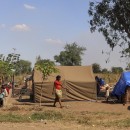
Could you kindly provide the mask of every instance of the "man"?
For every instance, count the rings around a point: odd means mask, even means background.
[[[97,76],[95,76],[96,83],[97,87],[97,97],[99,95],[100,91],[104,86],[105,85],[105,81],[101,78],[100,78]]]
[[[56,107],[56,102],[59,102],[60,106],[60,108],[63,108],[61,101],[62,95],[62,90],[60,89],[64,88],[65,89],[62,85],[60,81],[61,80],[61,76],[59,74],[57,77],[56,75],[56,80],[54,81],[54,85],[52,94],[54,94],[55,91],[55,96],[54,105],[52,106]]]
[[[97,89],[97,97],[99,95],[100,91],[100,78],[97,76],[95,76],[96,85]]]

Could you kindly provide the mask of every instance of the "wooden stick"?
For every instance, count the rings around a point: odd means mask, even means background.
[[[41,89],[40,100],[40,105],[41,107],[41,103],[42,95],[42,90],[43,84],[42,82]]]

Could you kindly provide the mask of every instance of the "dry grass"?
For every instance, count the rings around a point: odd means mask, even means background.
[[[46,110],[48,111],[36,112],[35,112],[31,114],[23,114],[25,115],[19,114],[10,113],[4,114],[0,114],[0,122],[23,122],[21,123],[28,122],[35,122],[43,120],[58,121],[64,122],[77,123],[81,125],[91,126],[95,126],[100,127],[98,126],[111,127],[120,127],[118,128],[130,127],[130,118],[124,118],[122,117],[123,113],[119,113],[101,112],[87,112],[73,113],[69,113],[71,112],[66,113],[58,111]]]
[[[125,118],[123,113],[111,112],[88,112],[90,111],[74,112],[68,111],[68,112],[53,110],[46,110],[36,107],[28,108],[28,110],[26,111],[33,111],[31,112],[27,112],[21,115],[21,109],[23,112],[23,108],[21,108],[17,106],[12,106],[14,107],[8,108],[9,112],[5,114],[0,114],[0,122],[15,122],[28,123],[35,122],[48,121],[48,120],[53,122],[54,121],[70,123],[73,123],[85,126],[94,126],[101,127],[99,126],[106,127],[110,127],[125,128],[130,127],[130,118]],[[18,111],[20,112],[15,112]],[[24,110],[25,112],[25,109]]]

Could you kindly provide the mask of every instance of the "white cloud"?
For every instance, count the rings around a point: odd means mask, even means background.
[[[23,32],[28,31],[30,30],[30,27],[25,24],[18,24],[14,26],[13,26],[11,30],[14,31],[25,31]]]
[[[25,4],[24,4],[24,7],[29,10],[35,10],[37,8],[31,5]]]
[[[0,24],[0,28],[5,28],[7,26],[4,24]]]
[[[45,42],[52,44],[64,44],[64,42],[59,39],[55,39],[47,38],[49,39],[45,39]]]

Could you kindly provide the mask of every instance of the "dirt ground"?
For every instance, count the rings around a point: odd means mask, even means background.
[[[52,107],[52,104],[54,103],[42,103],[42,106],[39,106],[39,104],[36,104],[28,102],[18,102],[16,97],[15,99],[10,97],[11,98],[7,99],[7,103],[5,107],[1,109],[0,110],[0,114],[12,113],[15,113],[23,115],[30,113],[38,112],[40,107],[40,111],[47,111],[47,110],[59,112],[65,114],[63,115],[68,115],[72,113],[74,116],[75,117],[71,119],[77,118],[78,120],[81,119],[77,117],[81,117],[85,118],[89,117],[91,120],[93,117],[93,120],[109,120],[109,121],[113,120],[118,121],[116,120],[121,120],[126,119],[130,117],[130,104],[126,104],[124,107],[122,104],[108,103],[103,102],[99,101],[98,102],[92,101],[79,101],[67,102],[63,102],[63,109],[59,108],[59,104],[57,102],[57,107]],[[42,121],[27,123],[19,123],[1,122],[0,125],[0,130],[91,130],[116,130],[120,129],[122,130],[126,130],[130,129],[130,127],[124,127],[126,126],[120,127],[116,127],[114,124],[113,126],[111,125],[106,127],[100,123],[100,125],[91,124],[81,123],[74,122],[71,120],[65,121],[61,120],[57,121],[46,120],[48,121],[40,120]],[[20,108],[17,110],[13,110],[10,108]]]
[[[0,130],[51,130],[100,130],[115,130],[120,128],[122,130],[126,130],[130,129],[130,125],[126,124],[127,125],[121,125],[121,128],[119,122],[117,123],[118,120],[125,120],[129,119],[130,115],[130,104],[126,104],[124,107],[122,104],[116,104],[112,102],[108,103],[99,101],[98,102],[92,101],[79,101],[63,102],[63,106],[62,110],[57,102],[57,107],[52,107],[53,103],[42,103],[40,107],[39,104],[29,102],[28,97],[24,97],[24,99],[20,103],[17,99],[19,98],[11,98],[10,94],[7,98],[6,98],[6,102],[5,107],[4,107],[0,109],[0,114],[9,114],[7,113],[17,114],[22,116],[32,114],[38,112],[43,112],[48,111],[57,112],[61,113],[66,117],[65,120],[56,120],[58,121],[50,120],[40,120],[36,122],[32,122],[28,123],[27,122],[23,123],[19,123],[3,122],[0,123]],[[107,121],[111,123],[111,120],[115,122],[116,120],[116,124],[114,123],[113,125],[109,124],[106,123]],[[105,123],[108,125],[106,126],[105,126],[101,123]],[[126,122],[130,124],[130,123],[128,121]],[[90,121],[92,122],[90,124],[89,120]],[[115,126],[118,125],[120,126]]]
[[[84,126],[73,124],[68,124],[70,123],[66,124],[56,123],[51,123],[50,121],[50,124],[46,124],[46,125],[42,123],[33,123],[29,124],[23,123],[25,124],[15,123],[8,123],[4,124],[6,123],[1,123],[0,126],[1,124],[0,129],[3,130],[120,130],[118,129],[123,130],[129,130],[129,128],[122,128],[124,129],[120,128],[112,128],[96,127],[92,127]]]

